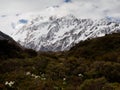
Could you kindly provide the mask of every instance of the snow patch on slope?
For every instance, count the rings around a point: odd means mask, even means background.
[[[99,19],[81,19],[76,17],[72,15],[67,15],[62,17],[56,16],[58,15],[46,16],[41,16],[41,14],[40,14],[35,17],[28,23],[21,28],[13,34],[14,39],[20,43],[22,45],[28,48],[31,48],[36,50],[39,51],[39,50],[44,51],[58,51],[69,50],[74,44],[87,39],[90,38],[94,38],[103,36],[107,34],[109,34],[115,32],[120,32],[120,23],[114,22],[113,21],[113,20],[107,18]]]

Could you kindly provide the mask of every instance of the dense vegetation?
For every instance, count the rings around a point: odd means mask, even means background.
[[[0,90],[120,90],[120,33],[116,34],[106,35],[107,36],[103,37],[90,40],[91,39],[89,39],[80,43],[76,45],[68,51],[62,52],[39,52],[37,56],[33,50],[25,50],[21,54],[19,51],[19,57],[12,57],[6,58],[6,59],[2,57],[0,60]]]
[[[5,60],[5,59],[14,58],[21,58],[30,57],[37,56],[37,52],[35,52],[35,51],[30,49],[26,49],[22,47],[14,41],[12,40],[0,40],[0,59]]]

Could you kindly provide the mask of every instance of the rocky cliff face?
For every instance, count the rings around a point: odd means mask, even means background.
[[[27,24],[25,25],[13,34],[14,39],[19,42],[22,46],[24,46],[28,48],[31,48],[37,51],[41,50],[42,51],[58,51],[69,50],[74,44],[87,39],[90,38],[94,38],[103,36],[107,34],[110,34],[114,32],[119,32],[120,30],[120,23],[113,19],[105,18],[97,20],[87,19],[80,19],[75,17],[71,15],[66,15],[68,16],[61,17],[57,17],[53,16],[47,17],[37,16],[33,19]]]

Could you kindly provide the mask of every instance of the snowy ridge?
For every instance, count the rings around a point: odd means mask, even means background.
[[[107,18],[99,19],[98,20],[94,19],[81,19],[74,17],[76,16],[71,15],[61,16],[62,17],[51,15],[46,16],[39,14],[41,15],[36,15],[36,17],[35,17],[21,28],[15,32],[13,33],[12,37],[22,45],[28,48],[31,48],[37,51],[41,50],[42,51],[58,51],[69,50],[74,44],[79,42],[83,40],[85,40],[89,38],[94,38],[104,36],[105,34],[109,34],[115,32],[119,32],[120,30],[120,23],[112,22],[114,21]]]
[[[99,1],[101,3],[97,3],[98,1],[99,0],[97,0],[93,3],[90,2],[92,1],[84,0],[79,0],[82,2],[78,4],[78,0],[75,1],[77,2],[70,1],[72,2],[61,4],[63,5],[56,5],[52,7],[49,7],[39,12],[34,12],[21,14],[17,14],[14,16],[7,16],[3,15],[0,17],[0,21],[4,23],[0,23],[0,29],[5,33],[9,35],[22,45],[28,48],[31,48],[37,51],[41,50],[42,51],[58,51],[69,50],[74,44],[86,39],[90,38],[94,38],[104,36],[105,34],[109,34],[115,32],[119,32],[120,30],[120,19],[119,14],[113,9],[117,9],[113,3],[115,3],[119,0],[112,1],[114,0],[110,0],[109,4],[108,5],[108,0],[106,0],[106,3],[104,5],[104,0]],[[119,7],[119,2],[115,5]],[[109,5],[109,8],[105,7]],[[85,2],[87,1],[88,3]],[[114,13],[112,12],[115,11]]]

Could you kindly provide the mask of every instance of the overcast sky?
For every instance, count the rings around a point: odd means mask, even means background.
[[[80,14],[84,16],[86,15],[90,16],[91,14],[91,17],[94,13],[94,16],[99,15],[109,15],[120,16],[120,0],[71,0],[69,1],[75,2],[77,3],[73,3],[75,4],[68,7],[69,8],[71,9],[71,12],[75,10],[75,8],[77,12],[78,10],[78,14]],[[62,4],[66,1],[68,1],[70,0],[0,0],[0,14],[11,13],[21,13],[28,12],[39,11],[47,7],[55,5],[64,5]]]
[[[63,3],[64,0],[0,0],[0,13],[7,13],[22,12],[27,12],[38,11],[46,7],[56,5]]]

